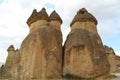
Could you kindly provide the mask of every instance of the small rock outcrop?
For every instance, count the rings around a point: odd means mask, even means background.
[[[16,51],[13,45],[10,45],[8,49],[7,48],[8,54],[5,65],[3,66],[2,67],[0,71],[0,78],[7,79],[12,77],[12,76],[11,72],[10,72],[15,60]]]
[[[111,67],[110,68],[110,73],[120,73],[120,57],[116,55],[113,49],[112,48],[105,45],[104,48],[107,55],[107,57]]]
[[[110,68],[109,62],[108,62],[106,54],[104,50],[104,48],[101,40],[97,32],[96,25],[97,25],[97,21],[95,17],[88,12],[85,8],[83,8],[78,11],[73,20],[71,23],[71,30],[64,45],[64,72],[65,76],[67,74],[75,75],[76,76],[88,78],[95,77],[102,75],[103,75],[109,72]]]
[[[27,22],[30,28],[30,32],[29,34],[22,43],[20,50],[21,57],[21,61],[20,64],[22,65],[23,69],[21,75],[21,80],[28,79],[41,79],[41,80],[49,78],[60,78],[62,74],[62,34],[60,29],[62,22],[62,21],[59,15],[54,11],[51,13],[50,18],[47,14],[45,8],[44,8],[39,12],[33,11],[32,15],[30,17]],[[32,20],[33,19],[35,20]]]

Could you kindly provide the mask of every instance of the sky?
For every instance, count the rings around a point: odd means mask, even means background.
[[[19,49],[23,40],[29,33],[29,28],[27,24],[26,23],[27,20],[31,14],[33,10],[33,9],[37,9],[37,11],[39,11],[44,7],[45,7],[48,14],[50,14],[54,9],[60,15],[63,21],[61,28],[63,35],[63,39],[65,42],[66,37],[68,34],[70,30],[70,24],[73,18],[78,10],[84,7],[85,8],[92,14],[95,16],[98,21],[98,25],[97,26],[98,32],[102,39],[104,45],[106,45],[113,48],[116,54],[119,55],[120,55],[120,0],[0,0],[0,62],[5,62],[8,54],[7,52],[7,48],[12,44],[15,46],[15,49]]]

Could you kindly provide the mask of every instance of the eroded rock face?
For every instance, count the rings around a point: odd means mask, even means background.
[[[10,72],[12,67],[14,63],[13,63],[15,59],[14,60],[16,52],[16,51],[13,45],[10,45],[8,49],[7,48],[8,54],[5,65],[3,66],[2,67],[0,71],[0,78],[4,79],[8,79],[12,77],[11,72]]]
[[[106,53],[105,53],[103,45],[99,36],[98,33],[94,33],[98,31],[93,31],[89,29],[89,27],[88,28],[88,29],[86,28],[88,24],[93,24],[93,21],[96,21],[94,20],[92,20],[91,17],[87,16],[89,17],[85,16],[85,18],[86,18],[84,22],[84,15],[83,17],[79,17],[83,19],[83,21],[82,22],[80,18],[80,23],[78,18],[76,23],[75,21],[74,24],[71,26],[72,29],[68,36],[64,46],[64,74],[70,74],[78,76],[87,78],[96,77],[102,75],[103,75],[109,72],[110,66],[107,59]],[[84,25],[80,26],[82,25],[74,25],[75,24],[77,23],[82,24]],[[81,14],[79,14],[79,16],[81,16],[85,14],[83,13]],[[90,26],[90,28],[92,27],[94,28],[95,26],[88,25]],[[79,12],[83,10],[81,8],[81,10]],[[87,12],[84,13],[87,14]],[[78,15],[78,13],[76,14]],[[88,22],[87,20],[88,18]],[[94,30],[96,30],[95,28]]]
[[[108,60],[110,64],[110,73],[120,72],[120,57],[116,55],[115,54],[114,50],[110,47],[106,46],[104,46],[105,51],[107,55]]]
[[[61,43],[62,41],[62,37],[61,32],[50,27],[45,27],[47,28],[40,29],[33,33],[28,35],[26,39],[24,40],[22,45],[21,47],[22,59],[23,63],[22,64],[24,65],[23,69],[24,67],[23,73],[25,77],[29,77],[38,79],[40,78],[47,77],[45,76],[50,77],[56,77],[60,76],[61,72],[62,52],[62,47]]]
[[[14,59],[13,64],[10,71],[12,78],[10,79],[15,80],[21,80],[20,76],[22,75],[20,75],[22,70],[23,70],[22,67],[22,65],[20,65],[21,55],[19,50],[17,48]]]
[[[60,30],[57,29],[60,28],[61,23],[55,19],[56,25],[58,26],[51,25],[51,21],[54,22],[54,20],[49,20],[48,22],[45,18],[44,22],[42,19],[42,23],[40,23],[44,25],[38,25],[40,24],[35,22],[29,25],[36,28],[37,27],[38,28],[31,32],[29,34],[22,43],[20,50],[21,55],[22,53],[20,65],[21,63],[23,66],[22,74],[21,79],[21,80],[26,79],[38,79],[42,80],[43,79],[47,79],[60,78],[62,74],[62,34]],[[47,22],[49,24],[43,24]],[[33,24],[36,25],[34,27]],[[40,18],[39,22],[41,20]],[[56,28],[57,26],[58,28]]]

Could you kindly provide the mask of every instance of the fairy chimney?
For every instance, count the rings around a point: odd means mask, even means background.
[[[59,15],[54,11],[51,14],[49,18],[44,8],[38,13],[35,11],[33,11],[33,13],[30,17],[27,22],[30,28],[30,34],[26,37],[22,43],[20,51],[21,55],[22,53],[21,59],[21,63],[23,66],[23,71],[21,75],[21,80],[28,79],[36,79],[45,80],[53,78],[56,79],[61,78],[62,72],[62,33],[60,29],[62,22],[62,21]]]
[[[0,78],[6,78],[4,79],[11,78],[11,73],[10,72],[12,67],[14,63],[13,64],[15,55],[16,54],[15,49],[13,45],[10,45],[7,50],[8,52],[8,54],[5,65],[3,67],[0,73],[1,73]]]
[[[83,8],[78,11],[70,25],[71,26],[71,30],[64,45],[64,74],[69,74],[77,76],[82,77],[88,78],[95,77],[102,75],[103,75],[109,72],[110,68],[110,66],[107,59],[102,42],[97,32],[96,25],[97,25],[97,21],[95,17],[91,14],[84,8]]]
[[[13,45],[10,45],[8,49],[7,48],[8,54],[8,58],[7,56],[6,64],[4,65],[12,66],[13,64],[14,57],[16,52],[15,53],[15,49]]]

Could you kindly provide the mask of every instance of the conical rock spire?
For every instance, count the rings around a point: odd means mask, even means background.
[[[50,18],[49,16],[51,22],[51,20],[56,20],[60,22],[62,25],[62,21],[63,22],[61,18],[55,10],[50,14]]]
[[[8,51],[14,51],[15,49],[13,45],[10,45],[7,50]]]
[[[48,19],[48,15],[45,8],[41,8],[43,9],[39,12],[38,13],[38,18],[41,20],[47,20],[48,22],[49,17]]]

